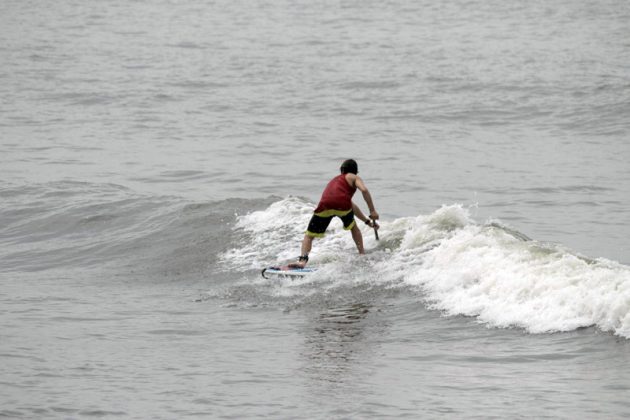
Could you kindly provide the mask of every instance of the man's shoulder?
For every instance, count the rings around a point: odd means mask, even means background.
[[[350,173],[344,174],[345,176],[345,178],[349,185],[356,188],[357,181],[360,181],[361,179],[358,175]]]

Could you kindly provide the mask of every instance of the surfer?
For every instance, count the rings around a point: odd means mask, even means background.
[[[355,221],[355,216],[369,226],[375,229],[380,228],[376,222],[379,216],[375,209],[371,195],[363,181],[358,175],[358,166],[355,160],[349,159],[342,163],[340,170],[341,174],[333,178],[328,184],[323,192],[319,203],[309,223],[302,242],[301,253],[297,263],[290,265],[296,267],[304,267],[308,261],[314,238],[323,237],[328,226],[333,217],[339,217],[342,221],[345,230],[350,230],[359,253],[364,255],[363,240],[361,232]],[[351,199],[357,189],[361,192],[370,212],[369,218],[365,216],[356,204]]]

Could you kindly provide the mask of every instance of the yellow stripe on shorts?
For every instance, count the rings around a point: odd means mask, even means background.
[[[323,217],[339,216],[342,217],[348,214],[353,210],[351,209],[347,210],[325,210],[321,212],[317,213],[315,213],[316,216]]]

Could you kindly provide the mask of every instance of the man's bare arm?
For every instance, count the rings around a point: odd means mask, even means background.
[[[352,203],[352,208],[355,215],[358,219],[364,222],[369,226],[378,229],[379,225],[374,221],[369,219],[360,209],[353,201]]]
[[[364,222],[365,222],[369,219],[368,218],[353,201],[352,203],[352,208],[355,215],[358,219]]]
[[[363,196],[363,197],[367,204],[370,212],[370,218],[377,220],[379,216],[375,209],[371,195],[369,191],[360,177],[356,175],[355,184],[356,188],[360,190]]]

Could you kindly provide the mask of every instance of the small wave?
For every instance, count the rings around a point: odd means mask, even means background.
[[[168,44],[169,47],[181,48],[186,49],[202,49],[206,48],[204,46],[194,42],[187,41],[183,41],[176,44]]]
[[[27,186],[7,186],[0,189],[3,206],[0,210],[0,220],[4,221],[0,229],[0,272],[28,272],[54,269],[91,268],[120,270],[132,270],[137,275],[157,272],[166,277],[185,275],[203,276],[212,264],[215,256],[229,244],[229,225],[233,222],[235,213],[246,211],[257,205],[266,205],[269,201],[258,202],[238,199],[198,203],[184,202],[178,197],[142,195],[119,185],[82,182],[54,182]],[[172,176],[197,176],[193,173],[177,173]]]
[[[0,231],[0,238],[5,246],[0,258],[4,261],[3,269],[14,271],[34,271],[65,266],[88,266],[101,265],[125,255],[133,243],[154,232],[160,226],[158,221],[163,215],[163,211],[172,211],[169,206],[164,206],[164,200],[149,197],[137,196],[124,188],[114,185],[68,182],[61,182],[38,185],[21,197],[15,195],[2,212],[2,217],[7,223]]]
[[[392,89],[398,89],[401,85],[400,83],[393,81],[386,81],[360,81],[346,82],[339,85],[340,89],[347,90],[369,90]]]
[[[184,88],[193,89],[197,90],[208,89],[225,88],[230,86],[224,83],[211,82],[200,80],[179,80],[168,83],[169,86]]]

